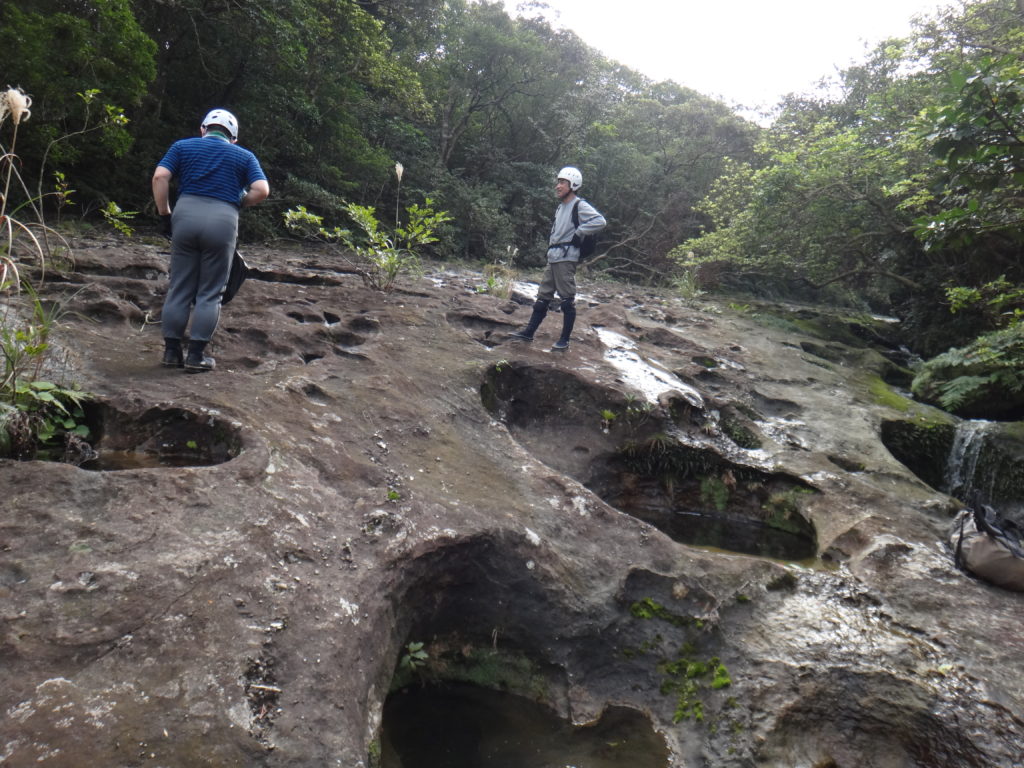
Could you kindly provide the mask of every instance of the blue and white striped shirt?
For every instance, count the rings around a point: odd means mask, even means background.
[[[178,181],[179,195],[190,195],[210,197],[237,205],[245,189],[256,181],[267,179],[255,155],[250,151],[231,143],[218,135],[211,134],[204,137],[196,137],[176,141],[157,165],[167,168]]]

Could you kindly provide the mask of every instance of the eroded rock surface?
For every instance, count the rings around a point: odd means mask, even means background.
[[[399,765],[381,730],[388,688],[424,682],[488,685],[527,697],[581,728],[627,711],[642,715],[665,745],[669,766],[955,767],[1020,765],[1024,735],[1024,597],[974,581],[954,568],[943,539],[957,504],[895,460],[881,439],[883,422],[940,418],[927,407],[878,396],[878,384],[900,378],[876,333],[831,317],[828,336],[810,331],[810,310],[738,308],[582,282],[576,338],[567,353],[549,351],[561,318],[551,315],[531,345],[506,340],[529,314],[529,296],[503,300],[479,291],[480,276],[439,269],[387,296],[369,290],[324,255],[302,249],[249,249],[255,274],[225,311],[213,346],[217,371],[194,376],[158,367],[166,257],[157,245],[94,240],[79,244],[76,272],[46,283],[45,297],[65,296],[69,314],[59,340],[78,382],[99,397],[93,417],[114,440],[96,449],[152,454],[153,464],[97,466],[7,461],[0,463],[0,698],[0,764],[14,766],[342,766]],[[740,552],[729,532],[754,524],[800,536],[812,555],[799,564]],[[692,546],[667,523],[682,514],[720,515],[715,546]],[[421,643],[428,660],[395,676],[410,643]],[[613,739],[605,765],[631,766],[627,747]]]

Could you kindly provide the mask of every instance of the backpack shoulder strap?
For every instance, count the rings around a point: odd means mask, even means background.
[[[578,209],[581,198],[577,198],[576,202],[571,210],[571,217],[574,227],[579,227],[579,218]],[[571,240],[567,241],[555,243],[550,245],[549,248],[560,247],[566,250],[575,243]]]
[[[966,569],[966,559],[963,553],[963,546],[965,535],[965,525],[968,518],[972,515],[964,509],[959,516],[958,532],[956,538],[956,542],[954,560],[957,566]]]

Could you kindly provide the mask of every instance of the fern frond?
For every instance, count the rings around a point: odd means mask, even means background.
[[[993,376],[960,376],[940,386],[939,402],[944,410],[952,411],[956,409],[967,400],[975,399],[992,381]]]

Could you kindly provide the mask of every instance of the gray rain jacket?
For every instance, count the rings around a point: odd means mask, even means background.
[[[582,236],[599,232],[605,228],[607,223],[602,214],[583,198],[574,198],[571,202],[560,203],[556,210],[554,221],[549,239],[549,248],[547,252],[547,262],[579,261],[579,247],[565,244],[572,240],[575,234]],[[579,228],[575,227],[572,220],[572,211],[577,199],[579,200]]]

